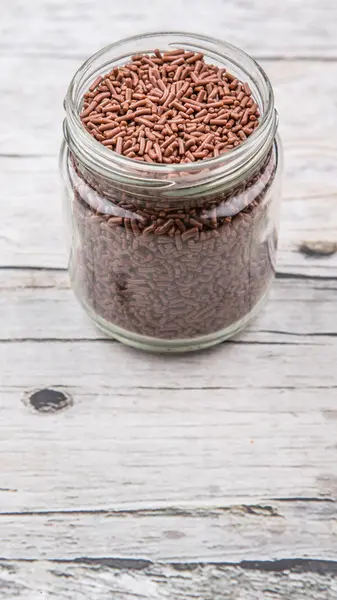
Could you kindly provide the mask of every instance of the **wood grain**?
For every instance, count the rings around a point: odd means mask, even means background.
[[[48,343],[28,341],[0,343],[0,361],[2,365],[1,400],[2,429],[0,450],[2,454],[0,511],[131,509],[195,506],[202,507],[241,502],[254,504],[261,498],[336,498],[336,407],[337,381],[334,367],[337,357],[337,346],[284,344],[229,343],[214,351],[183,357],[148,356],[109,342],[60,340]],[[59,414],[39,415],[21,403],[28,391],[56,387],[72,394],[75,406]]]
[[[56,511],[0,514],[0,525],[2,536],[1,556],[6,559],[47,560],[77,560],[81,555],[92,561],[105,557],[110,559],[114,557],[187,564],[192,563],[225,563],[238,564],[242,561],[295,560],[300,556],[308,560],[337,560],[336,542],[337,538],[336,503],[329,501],[308,501],[294,499],[286,501],[266,500],[260,504],[211,506],[188,508],[172,508],[135,510],[67,511]],[[32,540],[38,540],[38,548],[32,548]]]
[[[127,562],[102,560],[86,564],[80,561],[75,563],[40,562],[4,562],[0,568],[1,593],[3,598],[22,600],[34,600],[38,597],[48,600],[54,599],[63,600],[120,600],[166,600],[170,598],[177,600],[194,600],[198,598],[205,600],[271,600],[334,600],[337,595],[337,583],[335,563],[322,563],[318,565],[309,561],[289,569],[292,563],[287,561],[278,563],[245,563],[240,567],[221,565],[180,566],[176,565],[148,564],[144,561]],[[309,568],[317,570],[309,572]]]
[[[106,342],[92,340],[75,343],[65,340],[49,342],[48,352],[42,350],[42,346],[38,341],[13,342],[0,344],[3,384],[7,387],[15,385],[23,386],[44,385],[47,380],[66,386],[81,385],[89,391],[100,391],[101,386],[107,386],[112,390],[125,386],[129,374],[133,374],[128,386],[143,389],[191,389],[244,389],[254,387],[259,389],[296,386],[300,389],[309,389],[318,385],[322,388],[333,388],[336,384],[336,374],[332,369],[337,357],[337,347],[335,343],[329,350],[329,355],[324,363],[320,360],[322,353],[321,345],[309,345],[303,353],[299,352],[298,344],[272,344],[266,348],[261,344],[248,343],[241,344],[231,340],[220,348],[193,355],[188,355],[184,358],[141,353],[129,348]],[[20,352],[25,356],[25,371],[21,372],[17,369]],[[277,365],[277,373],[267,368],[273,359]],[[81,364],[81,370],[73,368],[76,364]],[[225,362],[230,356],[230,364]],[[211,363],[212,371],[208,371]]]
[[[225,39],[258,56],[321,58],[337,57],[336,27],[337,12],[335,0],[307,0],[304,6],[301,0],[286,0],[281,3],[276,0],[254,0],[247,2],[236,0],[213,0],[211,6],[202,0],[143,0],[141,4],[133,0],[124,0],[122,4],[115,1],[97,3],[90,0],[73,0],[70,5],[66,0],[36,0],[29,8],[25,0],[12,0],[3,6],[0,33],[1,49],[18,56],[24,54],[43,55],[53,60],[56,55],[65,58],[72,56],[83,60],[98,49],[123,37],[149,31],[174,31],[185,29]]]
[[[33,339],[40,340],[94,340],[105,339],[103,334],[93,326],[79,306],[71,289],[68,274],[62,271],[14,270],[5,270],[2,274],[0,284],[0,340],[4,341]],[[285,277],[276,279],[273,285],[269,301],[262,313],[246,331],[236,338],[239,342],[268,343],[289,343],[334,345],[337,334],[337,280],[311,279],[293,279]]]

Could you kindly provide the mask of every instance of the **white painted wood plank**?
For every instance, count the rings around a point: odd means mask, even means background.
[[[0,358],[2,366],[2,384],[8,388],[12,386],[43,385],[50,377],[60,385],[80,385],[89,391],[97,392],[101,386],[109,386],[112,390],[124,386],[130,375],[133,375],[132,387],[155,389],[166,387],[170,389],[197,388],[242,388],[253,387],[261,389],[268,388],[285,388],[291,386],[307,389],[317,386],[328,388],[336,385],[337,375],[332,368],[337,358],[337,344],[333,345],[322,364],[322,349],[320,345],[306,347],[305,354],[298,344],[275,345],[265,348],[260,344],[238,344],[230,342],[207,352],[191,354],[185,356],[151,355],[117,344],[112,344],[108,339],[104,341],[79,341],[73,344],[63,340],[52,342],[41,350],[42,345],[35,341],[0,343]],[[19,354],[25,357],[25,370],[18,372],[16,368]],[[274,359],[278,371],[269,368]],[[81,365],[81,369],[74,369],[74,365]]]
[[[128,35],[134,35],[145,31],[166,30],[173,31],[185,29],[226,39],[254,54],[268,56],[337,57],[336,30],[337,18],[336,3],[332,0],[307,0],[304,5],[301,0],[286,0],[281,3],[276,0],[243,2],[239,0],[213,0],[211,6],[202,0],[145,0],[140,4],[134,0],[125,0],[121,3],[105,0],[95,3],[90,0],[74,0],[70,3],[65,0],[37,0],[30,6],[23,0],[10,0],[2,9],[0,36],[2,49],[16,54],[29,53],[34,55],[61,56],[80,56],[84,58],[103,46]]]
[[[41,340],[60,339],[70,340],[99,339],[103,337],[102,332],[95,328],[80,307],[71,289],[68,276],[65,272],[41,271],[15,271],[7,270],[2,272],[0,286],[0,340],[11,340],[37,339]],[[337,333],[337,277],[336,280],[316,280],[276,279],[272,288],[269,301],[259,317],[237,339],[241,342],[322,344],[327,345],[334,344]]]
[[[336,414],[337,380],[335,367],[337,356],[337,346],[240,344],[230,343],[214,351],[181,357],[150,356],[109,342],[60,342],[51,343],[27,342],[0,343],[1,384],[1,442],[0,507],[2,511],[106,509],[221,505],[236,498],[319,497],[336,497]],[[20,401],[29,390],[56,386],[74,395],[74,406],[63,413],[42,416],[28,410]]]
[[[282,565],[288,566],[290,562],[271,564],[244,565],[240,568],[227,566],[205,565],[187,567],[164,565],[154,565],[134,562],[134,568],[125,566],[121,569],[107,566],[110,562],[104,560],[93,564],[77,563],[62,563],[41,561],[30,563],[9,561],[0,565],[1,593],[3,598],[14,598],[18,600],[34,600],[38,597],[44,600],[75,600],[164,600],[172,599],[177,600],[233,600],[298,600],[334,600],[337,596],[337,580],[333,564],[322,564],[320,573],[319,566],[314,565],[318,572],[308,572],[302,564],[298,569],[279,571]]]
[[[5,92],[0,97],[0,109],[8,125],[0,141],[0,153],[13,155],[0,157],[0,186],[4,190],[0,239],[0,266],[14,265],[58,267],[66,267],[66,250],[61,201],[61,189],[58,176],[56,155],[61,137],[62,101],[66,86],[75,67],[75,61],[55,61],[53,70],[48,59],[25,58],[6,60],[7,67],[0,68],[0,80]],[[326,131],[337,130],[337,114],[330,98],[337,96],[337,63],[292,63],[279,62],[266,64],[275,87],[286,154],[286,170],[281,225],[281,238],[278,269],[287,272],[334,276],[337,271],[337,255],[313,260],[298,254],[298,246],[304,240],[334,240],[337,236],[336,183],[337,177],[337,147],[326,137]],[[293,97],[302,111],[293,111]],[[324,86],[316,86],[317,77],[324,81]],[[20,72],[20,78],[13,77],[13,72]],[[21,146],[24,138],[26,147]]]
[[[118,512],[82,513],[78,511],[67,513],[28,514],[21,516],[17,514],[0,515],[1,545],[1,557],[6,559],[45,560],[74,560],[82,556],[92,559],[109,556],[110,557],[141,559],[173,563],[211,563],[224,562],[237,564],[244,560],[254,561],[307,559],[337,560],[337,545],[336,503],[332,502],[314,502],[298,501],[280,502],[272,501],[267,504],[255,505],[235,505],[188,510],[171,509]],[[32,540],[40,541],[36,547],[32,548]]]

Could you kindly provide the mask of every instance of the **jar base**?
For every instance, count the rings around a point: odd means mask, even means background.
[[[260,312],[267,300],[270,285],[263,296],[250,312],[241,319],[230,326],[220,331],[190,339],[168,340],[141,335],[119,327],[101,317],[83,301],[83,299],[78,298],[83,307],[94,324],[97,327],[108,336],[126,345],[145,351],[159,353],[180,353],[191,352],[206,349],[221,343],[234,336],[246,327],[257,315]]]

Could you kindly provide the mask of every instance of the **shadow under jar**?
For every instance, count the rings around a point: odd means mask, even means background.
[[[266,75],[256,62],[236,47],[210,38],[181,33],[162,33],[133,37],[107,47],[90,58],[74,76],[65,99],[66,119],[64,123],[65,140],[61,150],[61,164],[71,236],[71,246],[69,267],[72,285],[79,300],[95,323],[109,335],[123,342],[142,349],[168,352],[197,350],[217,344],[241,330],[256,314],[265,300],[275,269],[280,192],[281,152],[272,88]],[[163,51],[178,49],[203,53],[207,62],[227,69],[240,80],[248,83],[261,115],[259,125],[243,143],[217,157],[188,163],[164,164],[141,162],[121,155],[104,146],[86,131],[80,118],[84,95],[99,75],[103,76],[115,66],[125,65],[135,53],[150,53],[157,48]]]

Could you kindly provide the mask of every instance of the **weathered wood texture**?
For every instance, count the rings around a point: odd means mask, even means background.
[[[0,82],[4,91],[0,98],[0,110],[11,125],[0,140],[0,186],[4,191],[2,209],[2,224],[0,236],[0,266],[22,266],[66,267],[65,239],[61,206],[61,186],[59,180],[56,155],[60,146],[63,97],[68,83],[77,63],[72,60],[54,60],[52,70],[48,59],[27,57],[6,59],[7,68],[0,69]],[[331,98],[337,95],[337,62],[321,64],[277,61],[265,63],[276,90],[277,107],[280,114],[280,127],[285,148],[285,176],[278,269],[283,272],[302,273],[313,275],[334,275],[337,270],[337,255],[312,261],[297,251],[303,240],[335,240],[337,230],[336,188],[337,174],[337,147],[332,137],[327,136],[327,132],[337,131],[337,113]],[[20,78],[12,77],[19,68]],[[293,109],[297,106],[301,106],[301,111]],[[25,138],[25,148],[21,143]]]
[[[34,562],[30,563],[20,562],[3,563],[0,568],[0,591],[3,598],[21,600],[32,600],[39,598],[46,600],[60,599],[65,600],[161,600],[182,600],[247,600],[334,600],[337,596],[337,579],[334,565],[321,563],[316,573],[317,564],[299,565],[296,570],[289,570],[289,562],[263,565],[259,564],[246,564],[242,567],[219,566],[215,565],[190,566],[151,564],[136,562],[132,565],[120,561],[98,560],[87,564]],[[308,573],[305,568],[311,569]]]
[[[0,360],[2,365],[2,418],[6,425],[2,432],[1,447],[2,456],[0,506],[2,511],[103,509],[217,505],[245,497],[254,503],[257,498],[328,497],[336,499],[336,376],[332,368],[337,358],[336,346],[278,344],[230,343],[221,349],[179,361],[175,358],[148,357],[116,344],[93,341],[40,343],[29,341],[0,344]],[[33,389],[58,386],[73,394],[75,405],[61,414],[38,416],[20,404],[25,392]],[[320,364],[324,353],[330,354],[331,363]],[[278,369],[270,369],[274,361]]]
[[[96,511],[75,510],[66,512],[58,511],[1,514],[1,526],[2,540],[1,557],[6,559],[45,560],[75,560],[82,556],[92,560],[103,556],[161,561],[185,563],[224,563],[239,564],[245,560],[265,562],[269,560],[296,560],[299,555],[307,560],[334,560],[337,569],[337,544],[336,503],[329,501],[310,502],[292,499],[288,501],[267,500],[259,504],[214,506],[204,503],[203,507],[123,510],[115,511],[104,510]],[[38,547],[32,547],[32,541],[38,540]]]
[[[66,58],[70,56],[82,60],[103,46],[123,37],[141,32],[164,30],[175,31],[184,30],[200,32],[227,40],[258,56],[318,58],[337,58],[336,26],[337,20],[337,8],[334,0],[288,0],[281,2],[274,0],[253,0],[248,2],[240,0],[213,0],[211,4],[201,0],[144,0],[140,3],[133,0],[95,2],[91,0],[74,0],[70,3],[66,0],[36,0],[30,5],[24,0],[11,0],[2,7],[0,35],[2,49],[19,56],[23,54],[44,55],[52,59],[57,55]]]
[[[0,235],[0,599],[41,600],[141,600],[189,600],[335,600],[337,596],[337,468],[337,341],[337,254],[324,258],[305,257],[298,249],[303,240],[336,240],[337,122],[337,6],[334,0],[239,1],[165,0],[123,1],[63,0],[10,1],[0,8],[0,110],[3,120],[0,141],[0,187],[2,194]],[[57,168],[57,154],[61,139],[62,101],[70,78],[86,57],[105,44],[141,31],[184,28],[228,39],[260,58],[273,83],[285,150],[285,178],[278,274],[267,308],[244,334],[214,350],[181,358],[145,355],[105,339],[89,322],[73,298],[65,268],[67,263]],[[29,402],[30,392],[50,387],[71,395],[73,402],[66,410],[40,415]]]

